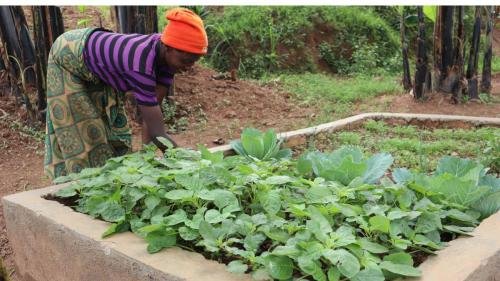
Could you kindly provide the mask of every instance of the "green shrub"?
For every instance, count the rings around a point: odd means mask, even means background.
[[[399,61],[393,57],[399,54],[399,44],[398,33],[370,9],[363,7],[236,7],[224,7],[223,12],[209,14],[205,20],[209,41],[209,53],[207,57],[208,63],[220,71],[227,71],[231,69],[238,69],[240,76],[258,78],[267,73],[274,73],[282,71],[300,72],[313,69],[311,62],[318,63],[323,60],[331,72],[346,73],[361,69],[365,72],[374,68],[394,69],[389,64],[399,65]],[[351,70],[350,63],[355,62],[355,67]],[[361,46],[363,50],[357,50]]]

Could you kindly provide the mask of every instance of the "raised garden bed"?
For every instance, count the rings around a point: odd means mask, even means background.
[[[91,219],[55,202],[46,200],[40,197],[52,192],[60,187],[44,189],[10,196],[4,199],[4,205],[9,237],[12,241],[20,274],[35,280],[46,280],[49,275],[51,280],[111,280],[115,279],[126,280],[148,279],[155,280],[240,280],[250,277],[241,275],[228,274],[222,265],[204,260],[200,255],[183,251],[176,248],[165,250],[153,255],[146,254],[146,243],[137,237],[131,237],[129,233],[118,234],[104,240],[99,238],[109,224]],[[477,237],[458,239],[451,243],[457,245],[463,240],[474,245],[473,239],[480,238],[484,241],[488,241],[488,245],[473,258],[473,253],[482,247],[477,246],[470,250],[471,256],[467,258],[476,267],[462,270],[458,276],[455,271],[442,280],[465,280],[471,276],[494,276],[495,271],[486,273],[476,265],[493,263],[498,257],[499,242],[493,237],[498,237],[498,214],[486,220],[476,231]],[[286,145],[306,143],[307,136],[318,132],[337,130],[339,126],[352,125],[367,118],[384,118],[382,114],[358,116],[308,129],[287,133],[289,140]],[[446,117],[451,120],[461,120],[478,124],[500,124],[499,120],[492,118],[488,120]],[[434,274],[423,271],[423,280],[440,280],[442,279],[428,279]],[[99,264],[90,271],[82,269],[96,262]],[[406,115],[398,117],[412,121],[416,116]],[[51,261],[42,258],[48,255],[55,257]],[[185,260],[185,257],[196,257],[193,261]],[[420,267],[424,269],[429,262],[424,262]],[[129,239],[132,243],[123,244]],[[439,268],[440,273],[447,271]],[[25,229],[27,225],[32,225],[29,229]],[[63,268],[56,265],[65,264]],[[436,118],[435,115],[426,118]],[[378,226],[374,230],[380,230]]]

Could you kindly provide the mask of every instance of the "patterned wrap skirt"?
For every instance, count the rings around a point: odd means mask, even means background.
[[[131,133],[124,107],[125,93],[118,91],[103,83],[99,78],[89,71],[84,62],[83,53],[85,42],[94,29],[88,28],[69,31],[61,35],[54,43],[49,54],[47,72],[47,109],[44,169],[46,174],[52,179],[71,173],[79,173],[83,168],[101,166],[111,157],[123,155],[131,151]]]

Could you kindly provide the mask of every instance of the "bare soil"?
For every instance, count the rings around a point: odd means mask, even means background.
[[[234,81],[212,70],[197,65],[192,71],[176,76],[175,93],[174,100],[177,105],[178,117],[183,117],[188,120],[186,130],[171,135],[180,146],[193,147],[200,143],[210,146],[227,143],[232,139],[238,138],[242,128],[251,126],[262,129],[273,128],[279,132],[297,129],[309,126],[315,115],[319,114],[319,109],[311,106],[306,106],[295,100],[292,95],[283,91],[272,85],[263,86],[253,82],[238,80]],[[49,186],[50,182],[43,174],[43,142],[35,139],[28,134],[22,132],[15,126],[16,122],[24,122],[26,114],[8,94],[8,89],[0,87],[0,197],[27,190]],[[417,102],[408,94],[382,96],[368,102],[355,104],[352,110],[352,115],[364,112],[376,111],[397,112],[446,114],[476,116],[500,117],[500,104],[469,103],[456,105],[449,102],[449,96],[437,93],[424,102]],[[13,255],[6,234],[5,224],[3,220],[3,210],[0,205],[0,255],[13,281],[18,279],[14,268]],[[78,22],[82,15],[76,7],[63,7],[63,15],[67,30],[79,27]],[[99,25],[100,10],[89,7],[84,14],[92,20],[87,25]],[[500,75],[495,75],[493,79],[492,97],[500,101]],[[133,123],[133,131],[136,147],[140,144],[140,125]],[[499,30],[495,29],[494,49],[496,54],[500,53]],[[110,22],[101,17],[102,26],[113,29]],[[28,22],[31,15],[27,12]]]

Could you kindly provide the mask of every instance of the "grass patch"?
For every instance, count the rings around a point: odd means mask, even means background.
[[[382,95],[402,93],[403,89],[398,82],[399,77],[388,75],[375,77],[360,75],[352,77],[343,77],[320,74],[307,73],[303,74],[284,74],[277,76],[264,78],[261,82],[278,81],[284,90],[291,93],[301,102],[308,105],[318,106],[321,112],[313,123],[319,123],[331,121],[333,119],[352,115],[352,107],[355,102],[366,100]]]
[[[322,74],[315,74],[307,73],[305,74],[292,74],[279,76],[279,79],[285,89],[300,99],[307,103],[317,103],[330,102],[351,103],[375,97],[384,94],[393,94],[401,92],[402,88],[396,82],[398,78],[394,76],[373,77],[365,76],[358,76],[350,78],[340,78]]]
[[[475,159],[495,172],[500,172],[500,128],[490,127],[467,129],[439,128],[439,129],[422,128],[410,125],[392,125],[383,121],[369,120],[356,129],[315,137],[310,143],[315,148],[322,150],[332,150],[344,145],[353,145],[363,147],[365,151],[371,153],[382,152],[388,152],[395,157],[394,165],[400,167],[406,167],[423,172],[430,172],[436,169],[438,159],[444,156],[453,155],[458,157]]]

